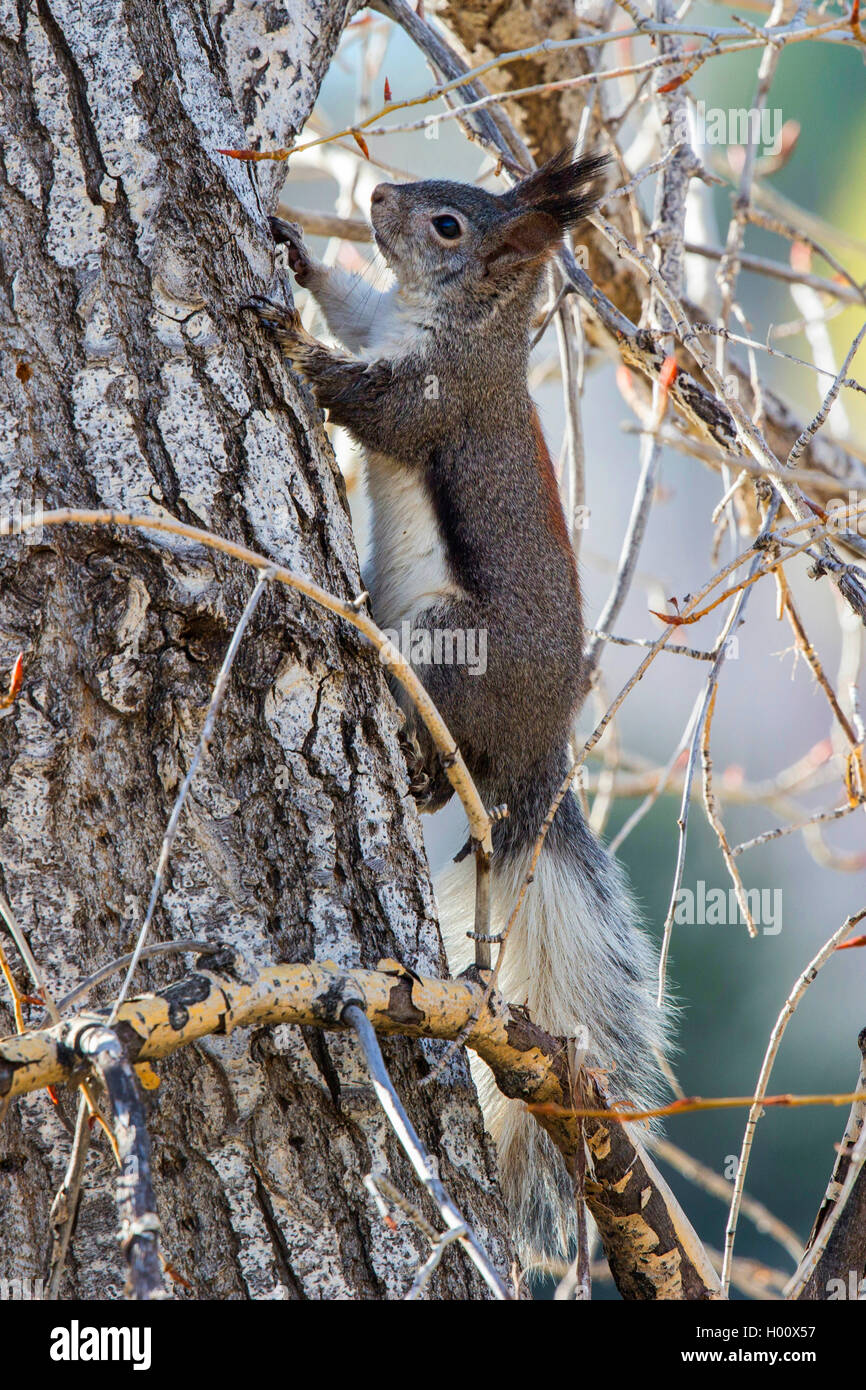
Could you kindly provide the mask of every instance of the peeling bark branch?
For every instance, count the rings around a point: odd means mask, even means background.
[[[277,966],[257,972],[228,947],[222,956],[206,956],[196,971],[159,992],[127,1001],[119,1011],[115,1029],[131,1062],[155,1061],[206,1035],[228,1035],[237,1028],[290,1023],[331,1030],[346,1029],[345,1008],[356,1004],[379,1034],[454,1040],[468,1027],[467,1044],[487,1063],[504,1095],[527,1102],[574,1172],[585,1134],[593,1168],[586,1182],[586,1203],[599,1229],[618,1289],[628,1299],[708,1300],[720,1297],[717,1279],[698,1238],[655,1165],[623,1124],[596,1118],[581,1121],[570,1112],[576,1101],[586,1109],[606,1109],[605,1095],[596,1077],[580,1072],[577,1096],[571,1084],[566,1043],[549,1035],[497,997],[483,1010],[484,982],[471,972],[455,981],[419,977],[392,960],[379,961],[378,970],[344,970],[318,963]],[[38,1031],[0,1041],[0,1098],[4,1103],[43,1086],[75,1082],[81,1071],[74,1044],[84,1027],[102,1025],[105,1011],[94,1011]]]

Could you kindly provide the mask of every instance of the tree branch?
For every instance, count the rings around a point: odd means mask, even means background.
[[[604,1093],[596,1077],[580,1072],[575,1096],[564,1041],[551,1037],[496,995],[483,1010],[484,980],[470,973],[454,981],[418,977],[393,960],[380,961],[378,969],[342,971],[331,964],[312,963],[277,966],[258,972],[228,947],[221,955],[208,955],[194,972],[157,993],[139,996],[120,1007],[114,1030],[131,1063],[155,1061],[208,1034],[227,1034],[236,1028],[286,1023],[345,1030],[347,1004],[359,1007],[378,1033],[453,1040],[469,1025],[468,1045],[488,1064],[502,1093],[541,1108],[534,1112],[574,1172],[584,1133],[593,1165],[586,1184],[586,1204],[597,1225],[619,1290],[627,1299],[718,1299],[719,1285],[702,1245],[661,1175],[625,1125],[599,1117],[582,1121],[574,1113],[575,1104],[597,1110],[607,1108]],[[44,1029],[0,1040],[0,1103],[40,1088],[79,1080],[85,1064],[78,1041],[90,1027],[103,1028],[107,1010],[82,1014]]]

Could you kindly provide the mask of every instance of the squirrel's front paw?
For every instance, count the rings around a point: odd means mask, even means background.
[[[306,352],[311,339],[303,327],[297,310],[278,303],[264,296],[254,295],[242,305],[256,313],[260,321],[270,332],[279,345],[284,355],[299,369],[303,369]]]
[[[300,285],[304,286],[316,267],[316,263],[304,245],[302,227],[273,215],[268,221],[276,244],[286,246],[289,266]]]
[[[303,331],[300,322],[300,317],[296,308],[287,306],[261,295],[253,294],[240,306],[256,313],[263,325],[281,336],[292,337]]]

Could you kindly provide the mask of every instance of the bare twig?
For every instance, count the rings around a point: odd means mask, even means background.
[[[660,1007],[664,997],[667,964],[673,925],[685,863],[691,788],[699,750],[703,745],[705,724],[713,707],[718,680],[726,657],[728,637],[742,622],[750,590],[745,587],[736,597],[714,647],[716,655],[695,721],[684,779],[680,814],[677,822],[679,831],[677,856],[670,900],[663,929],[658,976],[658,1000]],[[761,533],[762,538],[769,535],[779,507],[779,500],[776,496],[770,504]],[[750,569],[750,579],[758,575],[762,564],[759,552]],[[745,918],[752,936],[757,932],[748,913]],[[709,757],[708,744],[705,757]]]
[[[496,1272],[474,1233],[464,1220],[438,1176],[431,1161],[398,1096],[385,1066],[375,1031],[360,1004],[349,1003],[343,1008],[342,1017],[354,1030],[361,1046],[376,1095],[415,1172],[435,1204],[451,1238],[459,1241],[497,1300],[510,1300],[510,1293]],[[442,1241],[440,1236],[431,1259],[437,1263],[442,1251]]]
[[[750,908],[747,895],[722,822],[714,792],[710,746],[712,722],[718,686],[713,691],[707,712],[701,744],[704,799],[707,817],[717,836],[724,861],[734,885],[737,901],[750,935],[754,938],[758,933]]]
[[[785,264],[751,254],[741,252],[738,257],[741,269],[789,283],[807,285],[818,291],[842,302],[852,304],[861,304],[863,300],[862,291],[836,281],[820,277],[809,272],[795,270]],[[686,252],[713,260],[722,260],[725,251],[686,240],[685,247]]]
[[[9,904],[4,895],[0,892],[0,911],[6,923],[10,933],[51,1018],[56,1022],[59,1018],[58,1010],[41,968],[36,960]]]
[[[824,399],[820,409],[813,419],[801,433],[792,447],[787,460],[787,466],[794,466],[807,446],[818,430],[824,423],[846,377],[848,369],[866,334],[866,322],[864,322],[849,350],[842,365]]]
[[[90,1142],[90,1110],[83,1094],[79,1100],[72,1146],[64,1177],[52,1203],[49,1220],[52,1233],[52,1244],[46,1299],[57,1300],[77,1213],[85,1164]]]
[[[630,638],[615,634],[595,628],[587,628],[587,636],[596,636],[602,641],[618,645],[651,648],[654,644],[651,639],[643,638]],[[680,655],[701,661],[712,661],[716,659],[713,652],[677,645],[669,645],[664,648],[666,654]]]
[[[122,956],[106,963],[79,983],[58,1001],[58,1009],[61,1015],[67,1011],[73,1002],[82,997],[97,985],[128,965],[133,959],[133,953],[128,953]],[[139,960],[156,956],[181,953],[209,954],[224,950],[224,943],[212,943],[191,938],[152,943],[145,946],[139,951]]]
[[[833,955],[838,944],[843,941],[866,915],[865,909],[847,918],[816,954],[795,982],[774,1025],[762,1063],[755,1090],[756,1100],[750,1111],[745,1130],[726,1229],[722,1286],[726,1294],[729,1283],[732,1257],[738,1217],[755,1130],[762,1113],[762,1099],[765,1095],[776,1056],[789,1022],[806,991],[821,969]]]
[[[771,841],[821,823],[838,820],[861,808],[866,797],[827,811],[818,812],[807,818],[793,824],[778,827],[760,834],[733,847],[730,853],[735,857]]]
[[[1,943],[0,945],[0,971],[5,979],[11,995],[16,1028],[19,1032],[23,1032],[25,1028],[22,1007],[24,997],[19,990],[10,964]]]
[[[653,498],[657,484],[660,452],[657,431],[641,434],[641,470],[624,539],[622,545],[617,573],[614,585],[596,622],[596,628],[587,646],[585,658],[587,672],[590,679],[601,657],[602,635],[614,624],[624,603],[633,579],[641,546],[645,533]]]

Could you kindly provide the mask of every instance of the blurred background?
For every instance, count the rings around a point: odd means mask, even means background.
[[[681,1006],[678,1079],[686,1095],[733,1096],[753,1093],[770,1031],[795,979],[836,926],[866,904],[866,825],[862,809],[825,827],[813,854],[799,832],[778,838],[738,859],[746,888],[766,890],[780,910],[754,940],[740,923],[675,925],[668,980]],[[777,620],[775,587],[766,580],[753,589],[736,654],[723,669],[713,726],[715,785],[729,840],[735,843],[845,801],[841,759],[830,757],[830,708],[804,660],[796,655],[789,623]],[[803,43],[784,49],[769,101],[794,148],[761,184],[816,218],[814,232],[861,282],[866,278],[866,66],[852,47]],[[369,164],[349,137],[293,159],[282,199],[288,208],[358,218],[368,213],[370,190],[382,178],[482,178],[493,189],[492,163],[449,119],[431,140],[422,131],[369,138]],[[723,492],[718,474],[697,459],[666,449],[637,577],[615,630],[630,637],[655,638],[661,628],[648,611],[696,589],[714,573],[712,513]],[[618,387],[616,364],[596,353],[590,357],[583,407],[589,517],[579,541],[586,619],[592,625],[612,583],[638,474],[637,421]],[[831,959],[797,1010],[781,1047],[768,1092],[837,1093],[855,1089],[859,1058],[856,1036],[866,1023],[866,950],[847,950]],[[746,1188],[805,1241],[830,1174],[848,1108],[768,1109],[757,1130]],[[382,106],[385,77],[396,100],[422,93],[434,83],[429,67],[404,34],[379,17],[363,18],[348,30],[302,141],[342,129]],[[676,751],[708,669],[705,663],[663,652],[628,698],[616,722],[616,739],[631,769],[666,767]],[[677,848],[678,795],[662,795],[620,848],[651,933],[658,937],[668,909]],[[810,581],[800,559],[786,567],[802,617],[832,683],[859,680],[857,621],[841,611],[832,585]],[[685,1115],[666,1122],[666,1137],[717,1172],[732,1177],[748,1112],[738,1109]],[[811,311],[798,288],[744,270],[737,289],[754,338],[763,342],[771,325],[795,324]],[[707,62],[688,87],[708,108],[748,108],[753,99],[759,49]],[[699,769],[691,809],[683,888],[729,889],[729,879],[701,801]],[[549,330],[535,352],[532,384],[552,455],[559,456],[565,425],[555,332]],[[817,411],[831,378],[759,353],[760,380],[788,400],[803,423]],[[662,1163],[666,1175],[704,1242],[722,1249],[727,1205]],[[583,711],[579,731],[585,737],[640,660],[638,648],[607,645],[602,664],[602,691]],[[716,145],[702,154],[725,182],[708,195],[705,222],[715,246],[725,244],[737,153]],[[736,1254],[756,1260],[769,1297],[777,1286],[765,1267],[791,1274],[794,1259],[741,1214]],[[862,458],[866,444],[866,396],[843,390],[824,430]],[[749,790],[810,757],[817,774],[795,805],[749,804]],[[465,833],[461,809],[453,806],[424,823],[434,870],[459,846]],[[366,506],[359,460],[337,430],[334,443],[347,479],[362,563],[366,541]],[[848,306],[826,319],[826,344],[836,371],[864,319],[863,307]],[[360,271],[373,258],[370,245],[311,236],[314,253]],[[750,226],[745,250],[787,264],[789,245],[771,233]],[[725,608],[684,630],[685,644],[706,649],[714,644]],[[795,328],[774,339],[777,347],[798,357],[814,358],[815,339]],[[643,797],[613,799],[603,835],[609,842]],[[700,3],[688,12],[694,23],[731,25],[731,9]],[[688,272],[699,289],[716,266],[690,256]],[[866,381],[866,347],[851,364],[850,375]],[[640,187],[642,206],[652,209],[652,178]],[[389,281],[380,261],[369,276],[382,289]],[[596,1283],[594,1297],[616,1297],[610,1284]],[[753,23],[765,23],[767,10],[748,8]],[[437,104],[406,113],[409,119],[443,108]],[[590,763],[590,804],[600,763]],[[324,331],[308,303],[304,321]],[[636,109],[634,139],[644,116]]]

